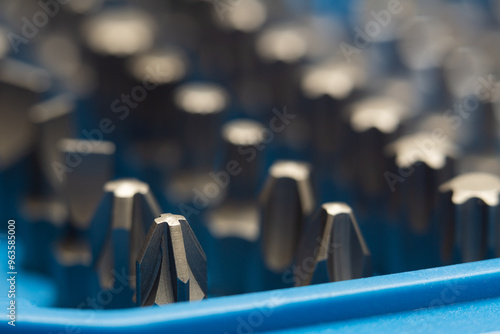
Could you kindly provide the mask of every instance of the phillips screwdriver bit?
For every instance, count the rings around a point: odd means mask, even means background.
[[[386,171],[385,175],[387,183],[391,191],[390,199],[391,203],[387,209],[394,215],[388,225],[386,236],[388,240],[386,263],[392,263],[395,267],[386,270],[393,273],[395,268],[406,271],[434,267],[440,265],[439,256],[439,231],[436,219],[436,210],[438,198],[438,187],[455,175],[456,163],[460,153],[458,148],[446,135],[443,130],[436,130],[432,132],[419,132],[403,136],[392,143],[386,148],[386,152],[393,157],[394,169]]]
[[[132,300],[135,289],[135,262],[142,246],[148,229],[152,221],[161,214],[161,210],[148,185],[135,179],[120,179],[107,182],[104,186],[104,194],[90,224],[89,237],[91,244],[93,266],[97,273],[99,282],[96,291],[102,289],[114,291],[113,299],[105,308],[118,308],[132,306]],[[116,279],[119,275],[125,279]]]
[[[297,255],[297,261],[294,267],[295,286],[303,286],[316,283],[332,282],[366,277],[371,275],[371,256],[357,223],[351,208],[346,203],[330,202],[322,205],[320,211],[307,226],[301,240]]]
[[[194,301],[206,298],[207,294],[207,259],[202,248],[184,216],[169,214],[164,214],[155,219],[149,230],[144,243],[137,256],[136,269],[137,291],[136,300],[138,306],[160,305],[185,301]]]
[[[387,160],[383,153],[385,146],[395,139],[402,128],[403,122],[411,116],[411,112],[406,105],[394,98],[382,96],[373,96],[361,100],[353,104],[348,110],[347,114],[350,127],[357,138],[353,143],[352,149],[347,152],[348,158],[353,169],[355,179],[362,190],[365,197],[380,196],[381,192],[385,189],[384,178],[382,177],[387,169]]]
[[[345,124],[343,120],[343,113],[348,104],[355,99],[365,84],[366,78],[362,69],[362,64],[351,65],[339,60],[332,60],[306,67],[301,78],[301,88],[307,107],[302,108],[307,111],[302,113],[294,124],[306,120],[307,134],[312,137],[313,153],[313,160],[318,167],[327,169],[330,174],[333,160],[339,156],[342,143],[345,138]],[[297,129],[290,127],[290,139],[297,138]],[[310,151],[310,146],[305,148]]]
[[[477,261],[492,257],[498,257],[500,253],[499,225],[500,221],[499,211],[500,191],[500,176],[492,174],[473,172],[460,175],[442,185],[439,189],[443,196],[441,206],[443,216],[443,255],[445,263],[451,261],[456,263]]]

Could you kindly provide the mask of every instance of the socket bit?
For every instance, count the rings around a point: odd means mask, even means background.
[[[451,260],[458,263],[478,261],[491,257],[500,257],[500,236],[499,232],[500,220],[499,210],[500,190],[500,177],[493,174],[473,172],[461,175],[442,185],[439,189],[443,196],[442,210],[444,215],[443,246],[443,256],[447,261]]]
[[[277,273],[282,272],[292,264],[303,228],[306,220],[314,208],[314,196],[311,178],[311,168],[307,163],[294,161],[277,161],[270,168],[268,177],[260,196],[261,216],[261,243],[263,259],[268,269]]]
[[[133,294],[136,288],[135,271],[135,261],[144,242],[147,231],[152,221],[161,214],[161,210],[148,185],[135,179],[120,179],[107,182],[104,186],[104,194],[90,224],[89,238],[91,242],[93,265],[98,274],[99,284],[98,288],[122,292],[115,293],[112,303],[108,307],[126,307],[132,305]],[[115,278],[118,274],[129,278],[126,282]]]
[[[201,300],[207,297],[207,259],[203,250],[184,215],[163,214],[156,218],[150,228],[143,245],[137,256],[136,269],[137,291],[136,300],[138,306],[162,305],[176,302]]]
[[[355,218],[351,208],[346,203],[330,202],[322,205],[320,211],[307,226],[301,240],[297,255],[297,262],[294,267],[295,286],[303,286],[316,283],[334,282],[371,276],[371,256]]]

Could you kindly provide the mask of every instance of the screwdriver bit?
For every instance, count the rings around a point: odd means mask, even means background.
[[[62,139],[58,144],[60,150],[64,155],[64,163],[52,163],[53,172],[56,174],[59,182],[64,182],[65,193],[64,197],[68,205],[70,225],[77,230],[83,231],[87,229],[92,216],[99,202],[99,196],[102,192],[102,188],[105,183],[112,178],[114,171],[114,160],[115,146],[112,142],[106,141],[78,140],[74,139]]]
[[[416,16],[403,25],[401,35],[401,41],[398,46],[398,50],[401,58],[406,68],[410,71],[409,75],[416,92],[419,110],[431,110],[444,108],[450,106],[450,97],[446,89],[444,64],[444,59],[446,55],[454,45],[454,39],[448,27],[440,21],[430,16]]]
[[[203,215],[203,221],[211,236],[205,249],[210,259],[208,263],[208,269],[210,273],[209,290],[210,294],[223,295],[241,293],[245,291],[246,281],[252,277],[248,270],[250,261],[259,233],[259,227],[258,208],[255,200],[261,180],[261,169],[264,162],[264,156],[266,145],[264,127],[258,122],[247,119],[236,119],[225,124],[222,129],[223,149],[223,163],[219,171],[210,175],[216,184],[219,196],[213,198],[211,203],[216,202],[217,204]],[[233,277],[229,282],[226,277]]]
[[[185,154],[184,161],[184,168],[193,169],[207,169],[213,166],[219,128],[221,118],[228,107],[229,101],[229,97],[226,91],[218,85],[209,83],[195,82],[185,84],[179,87],[174,94],[175,105],[181,113],[179,125],[183,124],[181,134],[182,138],[183,150]]]
[[[460,154],[458,147],[447,137],[443,130],[437,131],[431,132],[419,132],[403,136],[392,143],[386,148],[386,152],[394,158],[393,163],[394,169],[389,170],[384,174],[391,191],[390,199],[391,203],[387,209],[394,214],[387,227],[386,236],[388,243],[386,257],[393,267],[386,271],[393,272],[396,268],[405,271],[434,267],[440,265],[439,256],[439,229],[436,220],[436,210],[438,198],[438,187],[443,183],[453,177],[456,172],[456,164]]]
[[[127,71],[132,78],[132,85],[136,87],[134,93],[140,98],[131,107],[127,122],[130,126],[130,135],[139,140],[150,139],[172,139],[179,135],[180,116],[177,112],[173,99],[173,95],[179,84],[187,75],[189,70],[189,63],[186,54],[180,49],[172,45],[166,45],[162,47],[157,47],[147,52],[142,52],[131,57],[125,63]],[[145,92],[144,99],[139,91]]]
[[[29,112],[29,118],[36,127],[36,139],[35,148],[31,158],[32,162],[30,166],[30,186],[23,201],[23,212],[29,224],[20,225],[26,229],[22,232],[25,237],[27,251],[38,254],[38,257],[28,257],[26,266],[45,272],[49,269],[48,263],[51,253],[49,245],[60,237],[68,217],[63,197],[64,183],[59,180],[53,169],[54,163],[63,164],[63,156],[58,148],[58,143],[61,139],[74,136],[74,100],[70,95],[62,94],[36,104]]]
[[[164,214],[155,219],[149,230],[144,243],[137,256],[136,268],[137,292],[136,298],[138,306],[160,305],[185,301],[193,301],[205,299],[207,295],[207,260],[204,252],[184,216],[169,214]]]
[[[442,185],[439,189],[443,196],[441,206],[443,213],[443,260],[448,263],[451,261],[456,263],[477,261],[492,257],[500,256],[499,222],[500,176],[492,174],[473,172],[460,175]]]
[[[351,130],[357,138],[353,143],[352,148],[346,153],[354,172],[354,178],[363,192],[363,197],[369,197],[380,196],[385,189],[384,178],[382,177],[387,169],[387,159],[383,154],[385,146],[395,139],[402,128],[403,122],[411,116],[411,112],[406,105],[394,98],[382,96],[373,96],[360,100],[349,107],[347,114],[350,127]]]
[[[231,198],[251,199],[255,198],[259,184],[261,175],[261,169],[267,139],[265,129],[260,123],[247,119],[236,119],[225,124],[222,129],[222,136],[224,143],[224,169],[231,169],[234,171],[239,171],[239,173],[232,173],[229,182],[227,190],[227,196]]]
[[[303,232],[305,223],[314,209],[315,199],[311,177],[311,166],[305,162],[288,160],[280,160],[273,163],[269,169],[269,175],[261,191],[259,199],[260,219],[260,233],[258,245],[260,249],[254,252],[255,265],[251,266],[257,278],[249,281],[247,291],[263,291],[293,286],[292,282],[284,282],[283,277],[284,273],[290,268],[295,258],[300,238]]]
[[[345,138],[345,124],[343,120],[343,113],[348,104],[355,99],[365,84],[366,78],[362,70],[362,64],[351,65],[339,60],[331,60],[326,62],[313,65],[305,68],[301,79],[301,90],[307,104],[306,112],[302,113],[297,121],[308,120],[308,133],[312,138],[312,144],[314,155],[313,160],[317,162],[318,169],[324,168],[331,172],[332,161],[339,156],[342,143]],[[292,139],[297,136],[295,129],[290,129]]]
[[[351,208],[347,204],[338,202],[330,202],[322,205],[319,212],[307,226],[301,239],[297,254],[297,261],[294,267],[295,286],[304,286],[313,283],[319,283],[332,282],[366,277],[371,275],[371,256],[357,223]]]
[[[29,109],[38,102],[41,94],[45,92],[50,88],[51,82],[49,75],[45,70],[33,66],[10,58],[5,58],[0,61],[0,99],[1,103],[0,110],[0,170],[4,170],[24,157],[29,153],[32,147],[35,132],[33,124],[29,120]]]
[[[104,186],[104,194],[90,223],[89,236],[92,254],[92,264],[97,273],[99,282],[96,291],[101,289],[114,291],[113,300],[105,307],[132,307],[132,299],[136,288],[135,269],[135,262],[142,246],[148,229],[152,221],[161,214],[161,210],[148,185],[135,179],[119,179],[107,182]],[[129,279],[124,280],[117,279],[117,274]]]
[[[295,161],[277,161],[270,166],[268,178],[260,195],[260,202],[262,213],[261,230],[262,253],[264,262],[269,270],[279,273],[284,271],[292,263],[301,234],[303,230],[305,221],[314,209],[314,196],[311,178],[311,168],[307,163]]]
[[[39,195],[47,195],[52,196],[60,194],[63,183],[58,178],[53,169],[53,164],[56,163],[62,164],[64,157],[58,148],[59,141],[65,138],[72,138],[75,134],[74,114],[75,110],[75,102],[73,97],[68,94],[62,94],[36,104],[32,107],[29,114],[31,122],[37,126],[36,159],[37,166],[35,167],[40,170],[34,173],[39,173],[37,181],[45,180],[45,186],[51,190],[38,189]]]

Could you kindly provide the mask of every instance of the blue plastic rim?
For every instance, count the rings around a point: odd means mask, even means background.
[[[15,327],[10,326],[5,319],[0,324],[1,333],[146,333],[272,333],[348,332],[435,333],[493,333],[500,328],[500,259],[485,261],[335,283],[210,299],[199,302],[174,304],[160,307],[137,308],[121,310],[94,310],[62,309],[39,307],[21,299],[17,300],[17,319]],[[8,300],[2,295],[1,308],[6,311]]]

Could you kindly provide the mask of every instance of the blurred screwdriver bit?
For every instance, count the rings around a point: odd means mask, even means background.
[[[307,132],[312,138],[313,152],[317,153],[314,158],[319,168],[324,167],[330,169],[332,164],[327,163],[339,154],[342,142],[345,137],[345,124],[342,117],[344,110],[351,101],[359,95],[358,91],[363,88],[366,79],[362,69],[362,64],[351,65],[338,60],[330,60],[330,61],[306,67],[301,78],[302,93],[308,106],[307,111],[299,116],[298,122],[309,119]],[[291,138],[297,137],[295,129],[290,129]]]
[[[147,52],[153,48],[156,37],[156,24],[152,16],[140,10],[129,7],[118,6],[109,8],[87,17],[82,24],[81,33],[84,41],[83,46],[84,62],[89,63],[95,69],[97,86],[93,102],[93,109],[95,114],[90,116],[93,122],[100,120],[103,114],[110,109],[121,118],[125,118],[145,97],[146,89],[141,85],[137,86],[127,69],[127,61],[133,56]],[[123,140],[129,138],[125,127],[121,127],[121,130],[113,131],[113,136],[118,137]]]
[[[51,268],[48,264],[51,250],[47,245],[58,239],[68,218],[67,209],[63,200],[64,183],[59,180],[53,169],[53,163],[63,164],[63,156],[58,148],[58,143],[62,138],[73,137],[75,131],[73,126],[74,110],[74,99],[67,95],[59,95],[37,104],[30,109],[29,116],[31,121],[36,127],[36,138],[35,149],[31,157],[29,189],[23,201],[23,212],[29,224],[20,225],[26,229],[22,232],[26,239],[27,253],[38,253],[37,257],[28,257],[26,266],[45,272]]]
[[[53,169],[53,163],[63,163],[63,156],[58,148],[59,141],[65,138],[72,138],[75,134],[75,126],[74,122],[75,116],[75,102],[73,96],[66,94],[62,94],[36,104],[32,107],[29,114],[31,122],[37,126],[38,133],[35,152],[37,163],[37,171],[35,171],[38,179],[33,183],[43,183],[38,185],[49,189],[37,189],[39,195],[50,195],[48,196],[60,195],[61,189],[63,184]]]
[[[154,220],[145,239],[144,244],[138,254],[136,265],[137,293],[136,298],[138,306],[160,305],[185,301],[194,301],[206,298],[207,294],[207,260],[204,252],[185,218],[181,215],[163,214]]]
[[[228,186],[227,196],[232,199],[252,199],[256,197],[261,177],[261,173],[264,151],[266,147],[266,133],[265,129],[260,123],[247,119],[238,119],[229,122],[224,125],[222,129],[222,136],[224,143],[224,169],[231,170],[231,175]]]
[[[387,147],[386,151],[394,157],[395,166],[399,169],[396,176],[395,172],[393,181],[401,184],[390,183],[393,196],[397,197],[397,205],[398,211],[405,214],[404,221],[408,222],[410,231],[415,234],[424,234],[428,232],[432,212],[435,208],[436,190],[440,185],[454,176],[456,161],[459,155],[459,148],[441,133],[421,132],[401,137]]]
[[[268,178],[260,195],[260,204],[262,212],[261,231],[262,252],[264,262],[269,270],[278,273],[282,272],[292,264],[298,243],[306,220],[314,208],[314,196],[311,178],[311,168],[307,163],[295,161],[276,161],[270,168]]]
[[[449,95],[446,90],[445,77],[443,65],[444,59],[446,55],[454,45],[454,40],[449,28],[438,19],[428,16],[418,16],[411,19],[402,26],[401,33],[401,41],[398,46],[398,50],[405,67],[410,70],[410,77],[418,97],[417,98],[419,110],[433,110],[448,107],[450,103]]]
[[[320,211],[308,225],[301,239],[297,255],[297,262],[294,267],[295,286],[304,286],[313,283],[319,283],[332,282],[366,277],[371,275],[371,256],[357,223],[351,208],[346,203],[330,202],[322,205]]]
[[[477,261],[492,257],[498,257],[500,253],[499,225],[500,221],[499,209],[500,193],[500,176],[492,174],[475,172],[461,175],[442,185],[439,189],[443,196],[441,207],[443,214],[443,257],[446,262],[452,261],[456,263]]]
[[[88,227],[92,216],[99,202],[99,197],[102,192],[102,187],[114,174],[114,161],[115,145],[107,141],[99,141],[68,139],[62,139],[58,144],[60,150],[64,155],[64,163],[52,162],[53,171],[60,182],[64,182],[64,198],[68,205],[70,225],[73,228],[80,231],[85,231]]]
[[[135,273],[135,262],[142,246],[148,229],[152,221],[161,214],[161,210],[148,185],[135,179],[120,179],[107,182],[104,186],[104,194],[90,224],[89,237],[91,244],[93,264],[98,276],[99,286],[96,291],[102,289],[114,291],[114,297],[107,307],[126,307],[131,305],[136,286]],[[126,278],[125,280],[117,279],[118,275]]]
[[[45,70],[8,58],[6,58],[0,61],[0,99],[1,103],[0,110],[0,170],[4,170],[12,165],[28,154],[33,143],[35,130],[33,125],[29,119],[29,109],[38,102],[40,94],[48,90],[51,84],[50,76]]]
[[[190,83],[182,85],[175,91],[174,96],[175,105],[180,112],[180,122],[178,125],[182,124],[182,130],[180,133],[182,140],[184,156],[184,167],[192,170],[201,169],[209,169],[213,166],[219,128],[223,112],[228,110],[229,97],[226,91],[221,87],[215,84],[205,83]]]
[[[410,117],[411,113],[406,105],[394,98],[382,96],[375,96],[360,100],[349,107],[347,114],[351,130],[356,138],[353,142],[346,154],[350,162],[350,166],[353,166],[354,178],[357,184],[362,190],[364,197],[369,197],[380,196],[385,189],[385,185],[383,176],[387,168],[388,159],[383,154],[385,146],[395,139],[400,132],[404,121]]]
[[[493,75],[498,71],[494,67],[494,62],[487,53],[482,50],[472,47],[460,47],[453,50],[446,59],[445,67],[448,88],[453,98],[453,105],[445,116],[451,119],[456,127],[460,127],[461,140],[467,153],[480,153],[497,152],[500,148],[500,138],[499,134],[500,120],[497,109],[500,95],[498,79]]]
[[[126,124],[130,124],[130,135],[140,140],[149,139],[157,139],[176,138],[179,134],[180,115],[176,111],[172,95],[175,90],[188,73],[189,69],[188,57],[178,47],[170,46],[157,47],[147,52],[143,52],[131,57],[126,63],[127,71],[132,76],[132,83],[134,87],[143,87],[143,89],[135,88],[134,93],[140,98],[129,108],[132,108]],[[147,95],[143,98],[139,90],[143,90]]]
[[[439,231],[436,212],[439,195],[437,190],[440,185],[454,176],[456,172],[456,164],[460,153],[458,148],[446,135],[443,130],[431,132],[419,132],[401,137],[387,147],[386,152],[393,157],[393,169],[386,171],[385,176],[388,185],[391,191],[390,204],[387,208],[390,212],[392,224],[388,224],[386,233],[387,245],[386,261],[391,267],[387,269],[390,273],[396,270],[407,271],[434,267],[440,265],[439,256]]]

